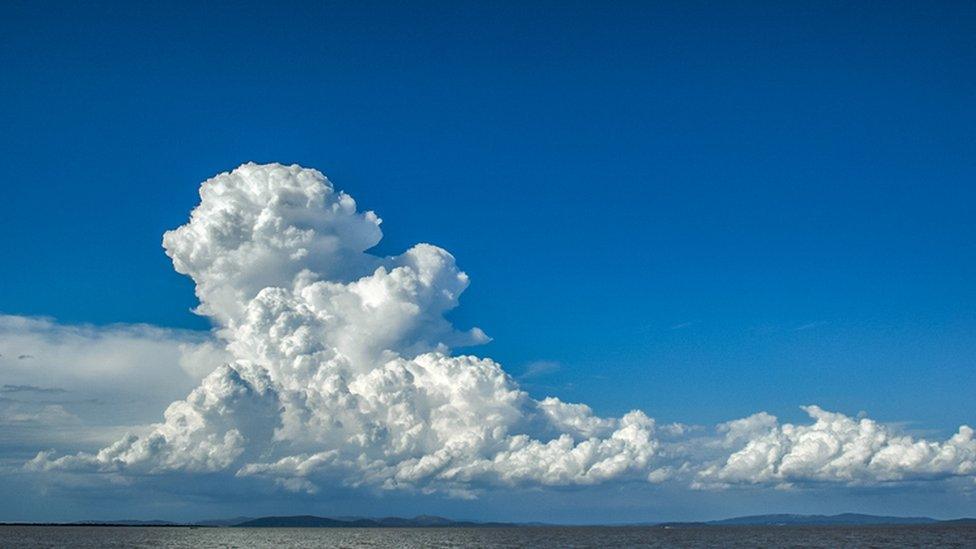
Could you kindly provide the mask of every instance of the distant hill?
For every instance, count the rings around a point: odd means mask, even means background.
[[[83,521],[68,523],[34,523],[35,525],[54,526],[126,526],[179,527],[242,527],[265,528],[271,527],[318,528],[390,528],[515,527],[552,526],[542,523],[515,523],[460,521],[437,516],[421,515],[412,518],[392,517],[377,518],[350,516],[332,518],[309,515],[292,516],[242,517],[183,523],[158,520]],[[664,528],[685,528],[727,526],[860,526],[883,525],[921,525],[934,524],[950,526],[976,526],[976,518],[962,518],[950,520],[939,520],[928,517],[901,517],[846,513],[834,515],[773,514],[748,516],[701,522],[674,522],[634,524],[629,526],[650,526]]]
[[[175,522],[160,520],[115,520],[113,521],[81,521],[70,523],[68,525],[85,526],[178,526],[181,524]]]
[[[930,524],[940,522],[935,519],[927,517],[912,517],[878,516],[862,514],[847,513],[835,515],[814,515],[780,514],[762,515],[739,517],[707,522],[712,525],[869,525],[920,524]]]
[[[842,526],[875,525],[917,525],[934,524],[961,525],[976,524],[976,519],[967,518],[943,521],[927,517],[902,517],[847,513],[835,515],[818,515],[776,514],[748,516],[701,522],[675,522],[652,524],[659,527],[759,526]],[[507,527],[546,526],[540,523],[484,523],[468,521],[456,521],[442,517],[421,515],[413,518],[390,517],[382,518],[350,517],[332,518],[312,516],[298,516],[264,517],[241,522],[232,526],[239,527],[325,527],[340,528],[356,527],[360,528],[391,527],[409,528],[414,527]]]
[[[201,526],[210,526],[217,527],[232,526],[255,519],[252,517],[245,517],[244,516],[226,519],[218,519],[199,521],[194,523],[194,525]]]
[[[848,513],[833,515],[775,514],[747,516],[702,522],[677,522],[661,523],[657,526],[668,527],[732,526],[846,526],[869,525],[913,525],[936,524],[975,524],[976,520],[967,518],[943,521],[927,517],[910,517],[882,516]]]
[[[298,516],[274,516],[257,518],[245,521],[231,526],[244,527],[368,527],[377,525],[372,521],[365,519],[342,520],[308,515],[302,515]]]
[[[307,515],[299,516],[281,516],[263,517],[244,521],[228,526],[241,527],[299,527],[354,528],[395,527],[403,528],[420,527],[484,527],[519,526],[511,523],[486,523],[467,521],[457,521],[438,516],[422,515],[412,518],[391,517],[379,518],[350,517],[332,518]]]

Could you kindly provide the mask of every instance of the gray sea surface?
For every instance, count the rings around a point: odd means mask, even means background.
[[[897,526],[771,526],[687,527],[669,529],[657,527],[547,527],[491,528],[202,528],[168,527],[13,526],[0,526],[0,548],[27,547],[168,547],[185,548],[284,547],[410,548],[414,547],[435,548],[473,547],[500,548],[533,547],[586,548],[625,547],[976,547],[976,526],[949,525]]]

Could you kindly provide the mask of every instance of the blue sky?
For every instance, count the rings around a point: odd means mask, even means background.
[[[533,395],[587,403],[600,415],[617,416],[637,407],[661,421],[711,425],[764,410],[790,422],[806,417],[798,406],[812,403],[853,416],[859,413],[941,440],[974,417],[976,305],[976,177],[976,48],[971,40],[976,8],[972,3],[655,3],[494,5],[399,3],[172,6],[14,2],[0,7],[0,159],[5,167],[0,204],[0,311],[9,315],[48,316],[66,324],[144,323],[167,328],[207,330],[210,321],[189,311],[197,304],[191,281],[175,272],[160,246],[161,233],[185,223],[201,181],[249,160],[313,166],[383,219],[384,239],[374,252],[394,255],[421,241],[449,249],[472,282],[449,319],[460,327],[480,326],[494,341],[470,351],[497,359]],[[902,513],[976,512],[973,497],[932,495],[919,488]],[[820,497],[856,511],[884,501],[842,491],[794,496],[789,512]],[[708,494],[710,516],[733,514],[737,496]]]

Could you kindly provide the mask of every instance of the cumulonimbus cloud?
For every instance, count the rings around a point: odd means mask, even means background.
[[[886,427],[812,409],[814,426],[779,425],[772,416],[760,415],[727,424],[706,457],[668,449],[670,432],[638,409],[618,418],[599,418],[587,405],[531,398],[496,362],[486,358],[452,355],[452,349],[488,340],[480,329],[459,330],[444,319],[469,283],[447,250],[421,243],[397,256],[381,257],[368,252],[382,237],[378,215],[359,211],[353,198],[337,190],[320,172],[295,166],[247,164],[204,182],[200,201],[187,224],[164,235],[164,247],[178,271],[194,279],[200,314],[210,317],[230,359],[213,370],[188,397],[167,407],[164,420],[143,436],[127,436],[96,453],[61,456],[42,451],[26,466],[31,470],[150,474],[226,471],[240,477],[263,477],[288,489],[313,492],[328,484],[437,491],[463,495],[489,485],[584,485],[630,479],[653,481],[686,475],[700,485],[719,486],[810,479],[846,482],[973,474],[974,441],[967,426],[948,442],[935,443],[894,436]]]

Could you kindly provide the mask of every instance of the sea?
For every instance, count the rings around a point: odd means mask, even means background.
[[[0,526],[0,548],[37,547],[129,548],[146,547],[205,548],[287,547],[304,548],[332,547],[355,548],[447,548],[470,547],[503,548],[542,547],[577,548],[638,547],[728,548],[743,547],[927,547],[959,547],[976,548],[976,526],[966,525],[856,526],[716,526],[671,528],[653,527],[581,527],[413,528],[218,528],[158,527],[26,526]]]

